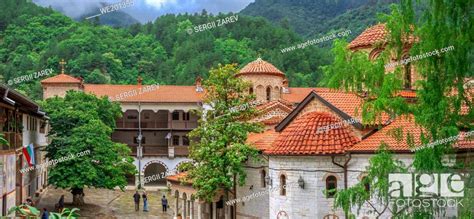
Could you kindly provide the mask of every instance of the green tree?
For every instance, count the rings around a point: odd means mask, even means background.
[[[388,113],[392,118],[406,114],[414,114],[415,122],[423,127],[425,131],[420,138],[421,143],[426,144],[432,141],[458,135],[460,130],[472,130],[474,121],[473,100],[463,86],[466,78],[472,77],[471,69],[472,63],[469,59],[472,55],[472,47],[474,42],[472,34],[474,30],[472,12],[474,5],[473,0],[463,1],[436,0],[432,1],[416,1],[419,7],[426,7],[422,16],[416,17],[413,9],[414,5],[412,0],[402,0],[399,5],[391,5],[391,15],[381,16],[390,34],[386,37],[386,43],[375,46],[384,50],[376,60],[370,60],[367,53],[361,52],[352,52],[347,50],[346,43],[341,41],[336,41],[333,51],[335,56],[333,64],[322,68],[326,76],[325,83],[334,88],[342,88],[352,91],[362,93],[367,97],[361,112],[365,122],[373,121],[381,118],[382,113]],[[429,56],[410,63],[416,70],[421,77],[416,83],[417,87],[417,101],[413,103],[408,103],[398,95],[403,88],[404,65],[397,66],[394,71],[385,71],[384,65],[389,63],[394,59],[398,61],[406,57],[406,52],[409,48],[409,55],[414,56],[442,49],[453,45],[454,50],[437,55]],[[416,171],[445,171],[451,168],[443,162],[443,157],[447,154],[452,152],[451,142],[419,150],[415,153],[413,166]],[[444,208],[432,208],[421,210],[405,209],[399,214],[404,215],[412,214],[425,217],[431,217],[442,212]],[[349,200],[340,199],[340,206],[355,205]],[[413,139],[406,139],[413,147]],[[469,212],[464,216],[468,217],[473,213]],[[377,168],[371,165],[370,170]],[[464,106],[466,110],[461,110]]]
[[[247,121],[256,110],[248,104],[255,97],[248,94],[249,84],[234,76],[238,71],[234,65],[219,65],[218,69],[212,69],[208,78],[204,84],[207,92],[204,104],[213,108],[209,110],[201,112],[202,118],[199,123],[199,127],[195,129],[189,134],[192,139],[200,139],[192,142],[190,157],[194,160],[195,164],[189,173],[189,177],[193,179],[193,187],[197,189],[197,196],[206,200],[212,200],[218,191],[224,191],[226,200],[229,200],[229,192],[238,184],[242,185],[245,181],[246,175],[243,164],[246,160],[257,155],[257,150],[246,143],[247,135],[252,132],[257,132],[261,130],[261,126],[255,123],[251,123]]]
[[[132,163],[133,159],[129,156],[132,151],[124,144],[116,143],[111,140],[111,135],[115,126],[115,120],[121,116],[121,112],[119,104],[109,102],[106,97],[98,98],[92,95],[81,92],[73,91],[69,91],[64,98],[57,97],[48,99],[43,103],[43,107],[49,115],[52,129],[49,136],[52,141],[46,148],[47,153],[46,157],[51,160],[59,160],[65,157],[87,151],[83,156],[70,159],[58,163],[49,170],[48,182],[57,187],[65,189],[70,189],[73,196],[73,202],[76,206],[84,204],[83,195],[83,189],[86,187],[113,189],[118,186],[123,190],[126,185],[126,174],[133,174],[136,170]]]

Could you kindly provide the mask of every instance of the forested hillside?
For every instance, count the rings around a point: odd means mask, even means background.
[[[137,76],[142,76],[145,83],[152,83],[188,85],[193,83],[197,75],[206,77],[210,68],[222,63],[236,63],[241,66],[259,57],[269,61],[286,73],[292,86],[315,86],[321,75],[319,66],[330,63],[327,51],[314,47],[310,47],[286,53],[281,53],[280,48],[291,46],[303,41],[298,35],[288,29],[274,26],[264,19],[238,15],[238,21],[196,33],[189,34],[186,30],[195,26],[225,18],[232,14],[220,14],[213,17],[204,11],[200,14],[170,15],[162,16],[152,23],[131,25],[127,28],[115,28],[97,25],[94,21],[77,22],[53,10],[41,8],[24,0],[2,0],[0,4],[1,25],[0,34],[0,70],[4,82],[23,75],[27,75],[51,67],[56,75],[59,71],[58,63],[63,57],[67,62],[66,69],[67,73],[84,78],[87,83],[100,83],[129,84],[136,83]],[[17,84],[11,86],[25,92],[33,98],[39,99],[41,94],[40,79]]]
[[[290,26],[299,34],[307,38],[313,38],[324,35],[333,30],[349,29],[353,33],[350,38],[354,38],[365,29],[377,22],[377,13],[388,12],[390,3],[397,2],[397,0],[305,0],[256,0],[240,12],[243,14],[254,16],[261,16],[266,18],[275,24],[286,26]]]

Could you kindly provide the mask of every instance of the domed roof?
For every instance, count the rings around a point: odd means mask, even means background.
[[[274,66],[268,62],[265,61],[260,58],[258,58],[258,59],[250,63],[243,67],[237,75],[252,74],[260,74],[275,75],[285,77],[285,74]]]
[[[351,42],[348,46],[349,49],[354,49],[360,47],[364,47],[371,46],[378,42],[382,42],[386,40],[385,39],[387,32],[385,25],[386,24],[378,24],[369,28],[364,31]]]
[[[309,112],[296,119],[285,128],[274,142],[271,148],[266,150],[265,153],[271,155],[311,155],[334,154],[339,154],[343,153],[352,146],[360,141],[354,134],[352,130],[339,119],[326,112]]]

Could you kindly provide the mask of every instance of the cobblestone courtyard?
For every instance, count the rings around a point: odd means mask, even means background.
[[[174,198],[168,194],[166,190],[156,191],[147,191],[149,203],[149,212],[143,212],[143,199],[140,200],[140,211],[136,212],[134,208],[133,195],[135,191],[129,190],[123,192],[119,190],[93,189],[84,189],[85,197],[84,197],[86,205],[79,207],[81,218],[90,218],[111,219],[115,218],[119,219],[150,218],[171,219],[175,210],[174,202]],[[41,201],[37,204],[38,210],[46,207],[49,211],[53,210],[61,195],[65,195],[65,206],[68,208],[72,208],[72,194],[66,190],[49,188],[42,196]],[[166,195],[169,204],[168,213],[162,213],[161,200],[161,196]]]

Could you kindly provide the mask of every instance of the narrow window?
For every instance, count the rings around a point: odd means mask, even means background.
[[[179,146],[179,140],[180,136],[174,135],[172,139],[173,143],[173,145],[178,146]]]
[[[269,101],[271,100],[271,87],[267,87],[266,92],[266,100]]]
[[[189,138],[187,136],[183,136],[182,138],[183,142],[184,147],[185,146],[189,146]]]
[[[337,181],[336,177],[331,175],[326,178],[326,187],[327,197],[330,198],[334,197],[334,196],[336,192],[337,185]]]
[[[184,112],[183,115],[183,120],[188,121],[190,120],[190,113],[188,112]]]
[[[411,89],[412,82],[411,73],[411,66],[409,62],[408,64],[406,64],[404,69],[405,73],[405,78],[404,83],[405,81],[404,85],[405,89]]]
[[[249,93],[250,95],[254,93],[253,87],[252,86],[249,90]]]
[[[179,114],[181,114],[177,111],[174,111],[172,114],[172,120],[179,120]]]
[[[261,172],[261,182],[262,188],[265,188],[266,186],[266,181],[265,183],[266,177],[266,172],[267,171],[263,170]]]
[[[281,175],[280,178],[280,195],[285,196],[286,196],[286,177],[285,175]]]
[[[364,186],[364,188],[366,192],[370,192],[370,184],[367,180],[367,177],[363,177],[362,180],[362,182]]]

